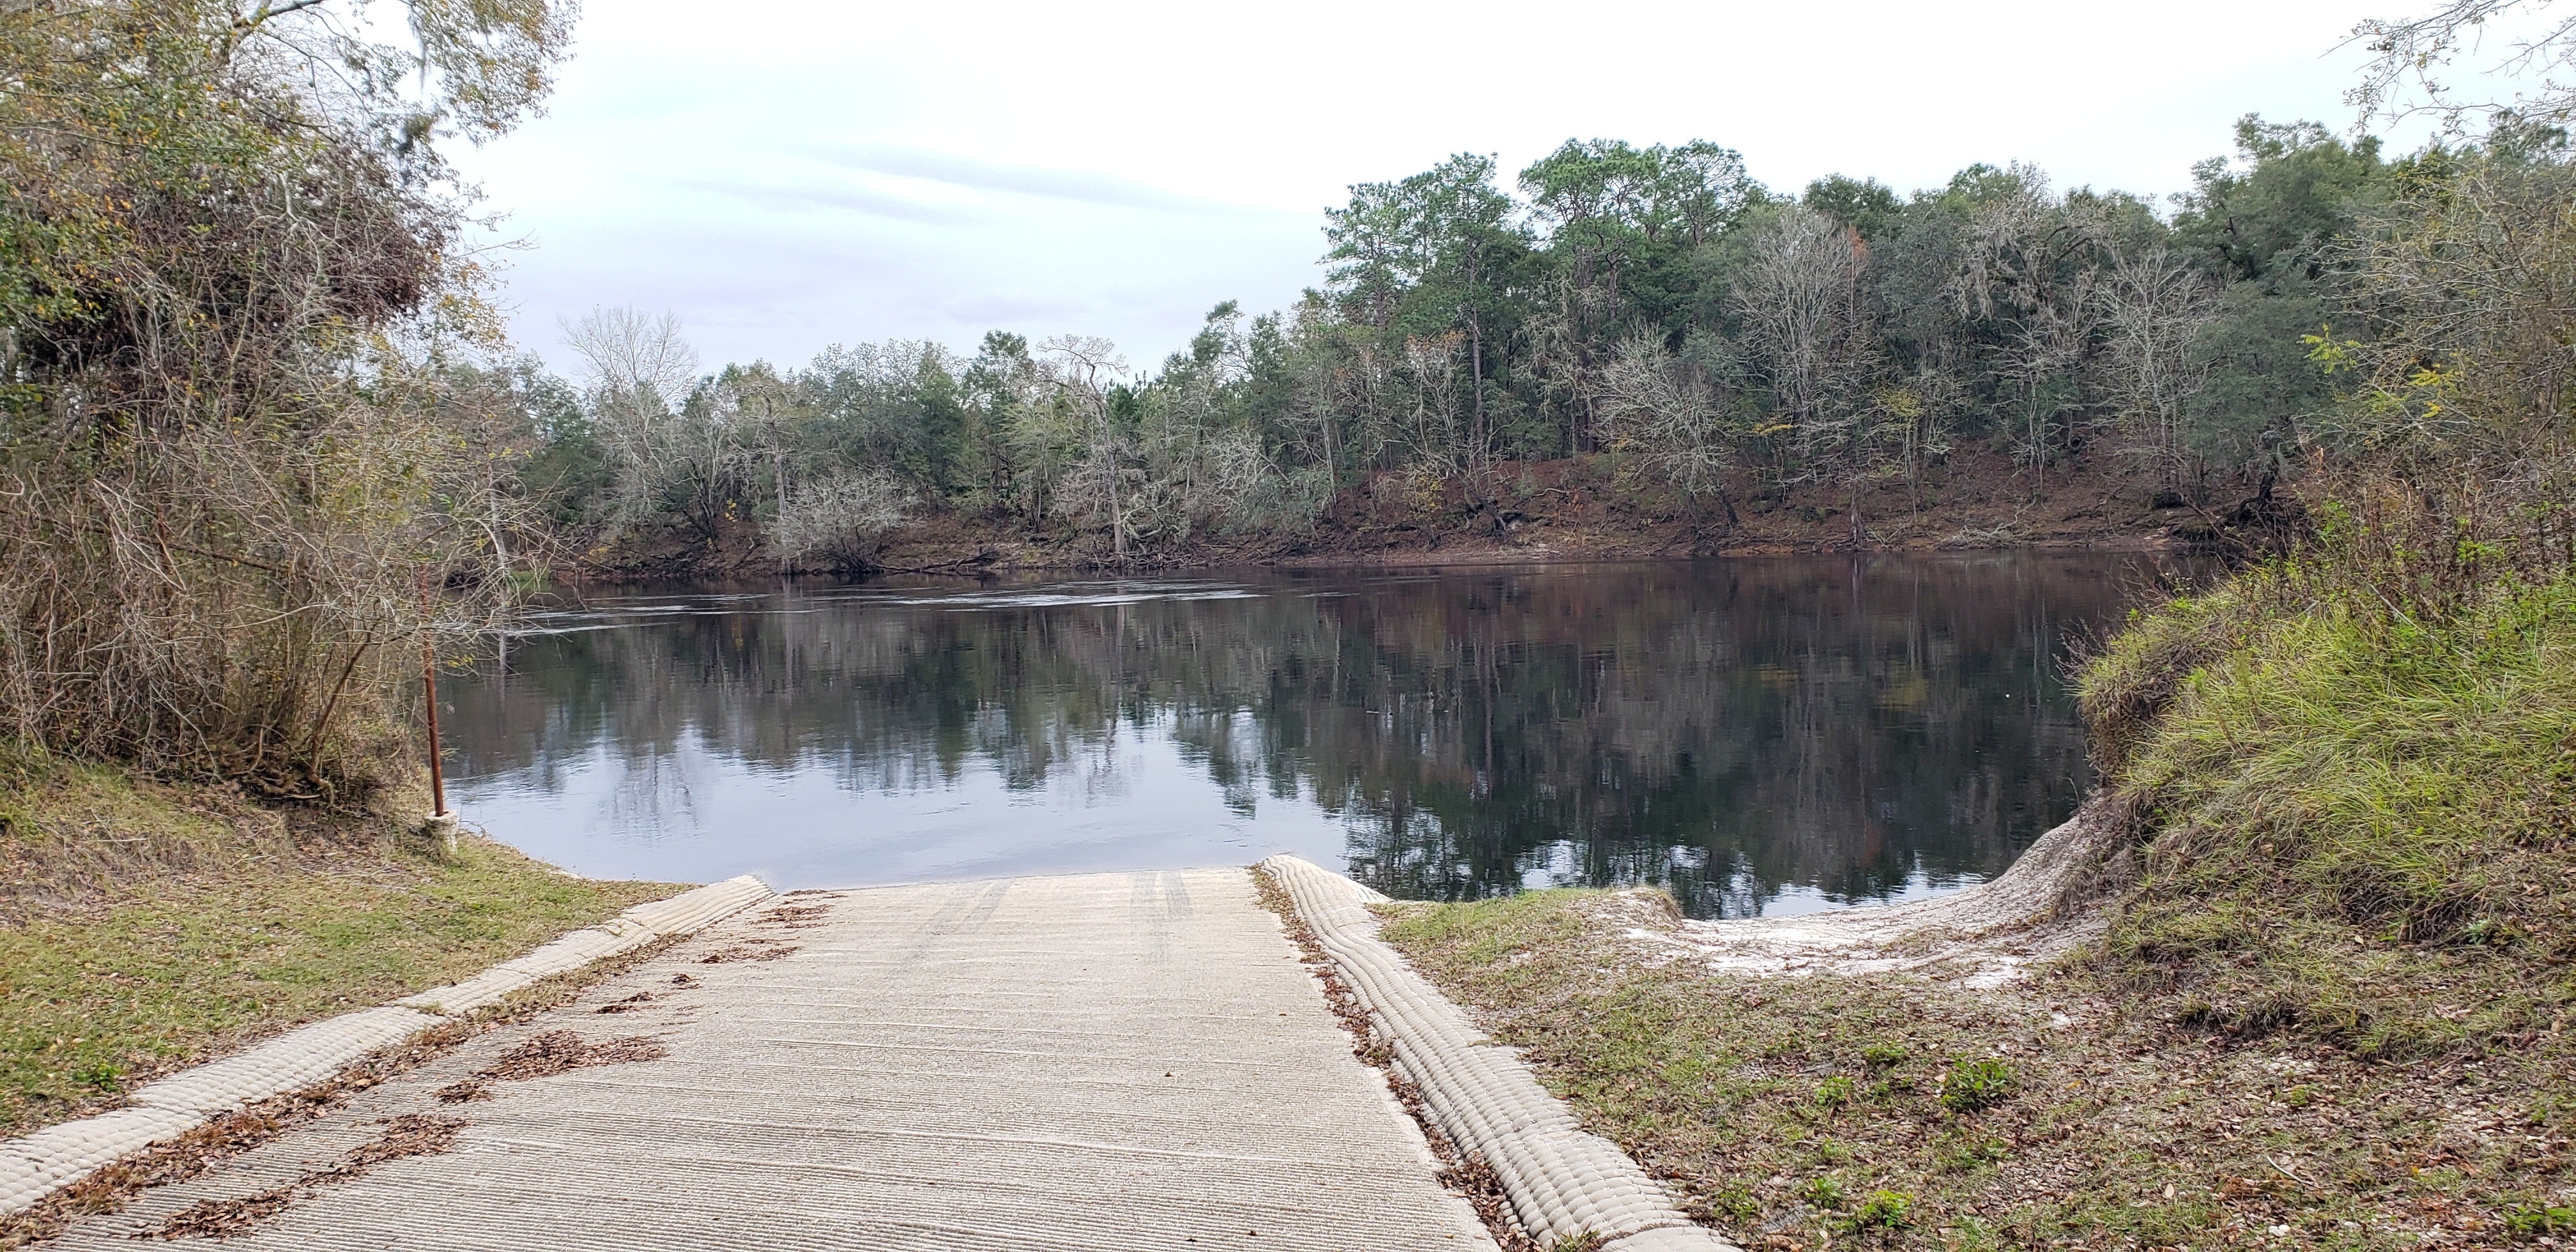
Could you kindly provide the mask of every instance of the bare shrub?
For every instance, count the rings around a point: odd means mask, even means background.
[[[784,562],[799,566],[851,571],[873,568],[879,542],[903,524],[912,493],[893,474],[880,470],[841,472],[796,487],[772,527],[768,538]]]

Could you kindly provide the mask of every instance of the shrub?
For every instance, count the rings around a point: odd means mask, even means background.
[[[770,529],[769,540],[780,560],[800,565],[815,561],[835,571],[862,571],[873,568],[878,542],[902,525],[911,494],[892,474],[879,470],[840,473],[798,487]]]

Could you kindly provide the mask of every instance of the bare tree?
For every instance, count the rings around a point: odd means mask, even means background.
[[[1695,505],[1706,494],[1715,493],[1731,522],[1736,510],[1724,490],[1723,475],[1733,458],[1736,442],[1751,432],[1735,396],[1716,382],[1701,363],[1682,359],[1669,351],[1660,335],[1640,333],[1625,342],[1603,375],[1604,406],[1614,428],[1613,447],[1665,477]]]
[[[1084,419],[1091,433],[1092,463],[1083,477],[1102,502],[1111,532],[1113,556],[1123,562],[1128,556],[1128,530],[1124,514],[1118,434],[1111,406],[1111,389],[1128,372],[1128,364],[1109,339],[1093,336],[1060,335],[1040,344],[1041,355],[1051,370],[1057,402],[1070,407]]]
[[[1866,345],[1862,342],[1858,285],[1868,254],[1855,233],[1808,209],[1791,205],[1754,237],[1748,261],[1734,292],[1733,305],[1744,326],[1748,342],[1772,384],[1781,418],[1801,441],[1820,434],[1835,410],[1847,404],[1866,366]]]
[[[2204,475],[2189,446],[2187,408],[2206,382],[2213,362],[2200,339],[2219,312],[2216,284],[2189,263],[2160,246],[2123,254],[2114,250],[2103,282],[2094,290],[2107,343],[2118,419],[2129,438],[2129,452],[2145,463],[2164,485],[2199,493]]]
[[[680,319],[671,311],[651,316],[632,306],[596,307],[578,322],[561,321],[566,344],[583,360],[590,386],[626,392],[651,391],[669,405],[685,395],[696,379],[699,357],[682,336]]]
[[[2354,26],[2350,39],[2373,54],[2360,83],[2345,96],[2364,118],[2390,120],[2429,113],[2446,128],[2457,132],[2472,118],[2510,112],[2550,124],[2576,120],[2576,13],[2551,20],[2541,16],[2553,0],[2452,0],[2415,19],[2367,19]],[[2482,53],[2492,58],[2478,69],[2521,84],[2513,99],[2466,99],[2442,80],[2461,58]],[[2524,33],[2509,34],[2500,29],[2518,16],[2532,19]]]
[[[584,363],[584,401],[615,466],[611,520],[624,525],[640,524],[661,513],[666,495],[706,461],[705,440],[686,428],[682,408],[695,383],[698,355],[681,335],[681,321],[670,312],[652,316],[630,306],[597,307],[577,323],[562,323],[565,341]]]
[[[1464,374],[1465,332],[1451,331],[1440,335],[1411,337],[1404,343],[1404,374],[1411,385],[1413,405],[1405,420],[1404,442],[1409,446],[1414,469],[1426,470],[1443,480],[1456,477],[1464,467],[1461,459],[1460,385]]]
[[[818,561],[837,571],[864,571],[874,567],[878,542],[902,526],[912,495],[894,475],[881,469],[833,473],[799,485],[776,519],[769,535],[783,566],[802,567]]]

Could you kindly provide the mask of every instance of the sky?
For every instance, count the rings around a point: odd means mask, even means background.
[[[1060,3],[684,5],[657,0],[591,0],[547,115],[457,161],[483,193],[516,340],[561,370],[575,367],[560,324],[604,304],[677,314],[702,360],[802,363],[829,344],[928,338],[969,353],[987,330],[1107,335],[1141,368],[1180,346],[1218,301],[1273,311],[1322,281],[1322,215],[1353,183],[1401,178],[1462,150],[1497,155],[1507,176],[1571,137],[1673,143],[1706,138],[1741,151],[1754,178],[1789,192],[1830,172],[1875,177],[1904,190],[1938,185],[1970,162],[2034,161],[2062,187],[2085,185],[2163,196],[2186,189],[2193,162],[2230,151],[2232,121],[2247,112],[2349,128],[2357,49],[2337,47],[2357,19],[2407,12],[2348,0],[2172,0],[2154,7],[2047,3],[1455,3]]]

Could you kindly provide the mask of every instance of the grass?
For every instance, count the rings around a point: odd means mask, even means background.
[[[230,1052],[286,1028],[460,978],[677,887],[575,879],[497,845],[467,839],[453,857],[394,837],[384,819],[347,819],[291,831],[281,817],[207,790],[138,782],[103,768],[19,760],[0,775],[0,813],[7,817],[13,893],[0,930],[0,1136],[111,1106],[133,1087],[164,1073]]]
[[[1385,937],[1501,1040],[1521,1048],[1590,1128],[1619,1142],[1701,1219],[1748,1248],[1787,1250],[1851,1244],[1925,1249],[2497,1246],[2521,1231],[2547,1231],[2575,1204],[2576,1089],[2556,1058],[2512,1056],[2387,1061],[2311,1046],[2257,1046],[2143,1015],[2086,965],[2049,970],[2002,992],[1975,991],[1931,975],[1765,978],[1709,972],[1686,961],[1657,960],[1626,935],[1639,910],[1603,910],[1604,892],[1542,891],[1496,901],[1401,908]]]
[[[2111,739],[2111,774],[2144,834],[2139,881],[2121,906],[2101,964],[2106,973],[2186,1022],[2247,1039],[2279,1033],[2368,1056],[2476,1055],[2554,1038],[2576,1007],[2566,968],[2576,949],[2576,635],[2576,580],[2496,583],[2440,616],[2401,614],[2376,601],[2317,594],[2275,569],[2241,577],[2217,594],[2141,618],[2086,674],[2086,701],[2094,711],[2147,705],[2153,716]]]

